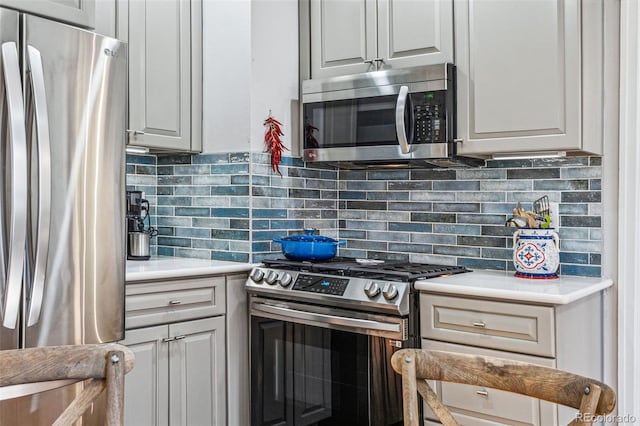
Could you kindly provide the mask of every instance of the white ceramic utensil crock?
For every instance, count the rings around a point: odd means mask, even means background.
[[[552,229],[532,229],[522,228],[513,233],[513,259],[516,271],[515,277],[535,279],[554,279],[559,277],[558,272],[560,263],[559,258],[559,235]]]

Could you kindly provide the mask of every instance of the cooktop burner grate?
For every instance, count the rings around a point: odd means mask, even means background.
[[[359,259],[343,257],[336,257],[330,260],[318,261],[298,261],[286,259],[266,259],[262,261],[267,267],[327,274],[351,277],[357,277],[373,279],[382,279],[394,281],[412,282],[421,279],[426,279],[446,275],[468,272],[469,270],[461,266],[442,265],[396,261],[390,260],[384,261],[365,259]]]

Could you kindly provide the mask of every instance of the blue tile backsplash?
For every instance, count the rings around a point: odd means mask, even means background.
[[[338,253],[347,256],[462,265],[472,268],[512,270],[512,228],[504,227],[505,221],[519,201],[525,209],[531,209],[532,201],[547,194],[551,202],[559,202],[561,254],[561,275],[601,276],[602,229],[601,159],[597,157],[573,157],[553,159],[487,161],[487,167],[470,169],[337,170],[329,167],[306,165],[299,159],[288,157],[282,159],[280,176],[271,171],[268,154],[242,152],[224,154],[159,156],[127,155],[127,188],[143,190],[152,204],[153,222],[160,232],[153,242],[155,254],[252,262],[279,254],[280,246],[271,239],[302,231],[306,227],[318,228],[321,233],[348,242]]]

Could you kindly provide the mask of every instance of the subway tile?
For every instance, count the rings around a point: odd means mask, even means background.
[[[410,241],[416,243],[423,243],[445,245],[456,245],[456,236],[454,235],[441,234],[429,233],[416,233],[411,235]]]
[[[210,260],[210,250],[202,250],[190,248],[191,249],[185,248],[176,248],[173,256],[192,258],[203,259]]]
[[[420,223],[410,222],[394,222],[392,221],[388,223],[388,230],[391,231],[405,232],[426,233],[432,233],[434,226],[431,224]]]
[[[411,221],[414,222],[452,223],[456,223],[456,214],[448,213],[412,213],[411,217]]]
[[[388,222],[393,221],[403,221],[408,222],[411,218],[410,212],[386,211],[367,211],[366,216],[367,220]]]
[[[246,263],[249,262],[250,257],[248,253],[221,252],[215,251],[211,251],[211,260],[220,260],[238,262],[242,262]]]
[[[481,235],[486,236],[494,236],[511,237],[515,231],[515,229],[511,227],[501,226],[482,226],[482,230]]]
[[[559,252],[560,263],[583,264],[589,264],[589,254],[587,253],[563,252]]]
[[[433,253],[438,254],[456,256],[476,257],[476,258],[480,257],[480,248],[476,247],[471,247],[448,245],[433,245]]]
[[[419,169],[411,171],[411,180],[420,181],[433,181],[456,180],[456,171],[451,169],[430,169],[422,170]]]
[[[433,211],[435,212],[472,213],[480,213],[480,203],[442,203],[433,203]]]
[[[479,225],[455,224],[446,224],[438,223],[433,225],[433,232],[441,234],[451,234],[474,235],[480,235],[482,227]]]
[[[198,248],[212,250],[222,250],[226,251],[229,250],[229,241],[225,240],[201,239],[193,239],[192,242],[193,248]]]
[[[389,243],[388,250],[392,252],[398,252],[396,251],[402,252],[421,253],[425,253],[429,254],[433,252],[433,246],[426,244],[421,244],[399,243],[395,243]]]
[[[359,249],[368,250],[385,251],[388,249],[386,241],[357,240],[347,240],[347,245],[345,246],[349,249]]]
[[[192,182],[192,176],[171,176],[158,176],[157,179],[158,185],[190,185]]]
[[[602,169],[599,167],[577,167],[575,168],[565,168],[561,169],[561,175],[560,175],[562,179],[568,179],[591,178],[602,178]]]
[[[546,179],[555,179],[560,178],[560,168],[521,168],[519,169],[513,169],[507,170],[507,179],[520,179],[518,180],[527,179],[535,180]]]
[[[211,195],[223,195],[244,196],[242,195],[249,196],[249,186],[237,185],[233,185],[231,186],[214,186],[210,188]]]
[[[503,169],[518,168],[528,168],[532,167],[533,163],[532,159],[518,159],[516,160],[487,160],[486,165],[487,168],[499,168]]]
[[[502,180],[506,179],[507,171],[503,169],[460,169],[456,171],[456,178],[460,180]]]
[[[591,277],[600,277],[602,273],[600,266],[575,265],[569,264],[560,264],[560,275],[590,276]]]
[[[561,195],[561,203],[590,203],[601,202],[601,192],[597,191],[576,191],[574,192],[563,192]]]
[[[589,157],[589,165],[592,166],[601,166],[602,164],[602,158],[600,157]]]
[[[366,193],[366,199],[369,200],[409,200],[409,192],[397,191],[388,191],[380,192],[374,191],[370,191]]]
[[[194,155],[192,158],[192,163],[195,164],[210,164],[208,165],[214,164],[221,163],[225,164],[230,162],[230,155],[226,153],[222,153],[218,154],[206,154]]]
[[[208,165],[191,165],[179,166],[177,165],[173,167],[173,175],[209,175],[210,169],[211,167]]]
[[[394,186],[400,183],[396,182],[390,182],[388,183],[384,181],[356,181],[349,180],[345,181],[341,181],[340,183],[346,183],[346,188],[342,188],[352,191],[380,191],[396,189]]]
[[[160,256],[174,256],[175,250],[173,247],[166,247],[158,246],[157,249],[157,254]]]
[[[253,209],[253,217],[258,218],[287,218],[287,210],[283,209]],[[246,212],[248,218],[248,209]]]
[[[580,227],[597,228],[601,227],[601,217],[587,216],[560,216],[560,226],[576,227]]]
[[[530,180],[514,180],[508,181],[480,181],[480,191],[491,191],[495,192],[500,191],[531,191],[533,186],[532,181]]]
[[[367,180],[398,180],[405,181],[409,179],[410,175],[409,170],[373,170],[367,172]]]
[[[231,185],[231,177],[228,175],[203,175],[201,176],[193,176],[192,181],[193,185],[207,185],[211,186],[216,185]]]
[[[393,211],[401,211],[418,212],[433,211],[433,202],[415,202],[393,201],[388,201],[388,210]]]
[[[227,226],[231,229],[246,229],[246,230],[250,229],[250,221],[247,219],[229,219],[229,226]]]
[[[193,216],[202,217],[210,217],[210,208],[200,207],[176,207],[175,212],[176,216],[186,216],[195,217]]]
[[[410,241],[410,233],[399,232],[377,231],[370,231],[367,233],[367,237],[369,240],[386,241],[403,241],[407,242]]]
[[[210,230],[205,228],[183,228],[179,227],[175,229],[175,236],[179,237],[194,238],[208,238],[210,235]]]
[[[175,186],[174,189],[174,193],[168,195],[187,196],[201,196],[210,195],[210,186]]]
[[[153,165],[157,164],[157,157],[154,155],[144,155],[130,154],[126,154],[126,163],[134,165],[136,164]]]
[[[456,201],[456,192],[430,191],[418,191],[416,192],[410,192],[410,200],[413,201]]]
[[[157,186],[157,195],[174,195],[174,187],[170,186]]]
[[[504,202],[506,199],[506,194],[503,192],[468,192],[459,192],[455,193],[455,200],[459,202]]]
[[[165,165],[186,164],[191,164],[191,155],[158,155],[157,160],[157,165]]]
[[[388,182],[386,190],[387,189],[390,191],[429,191],[433,189],[433,181],[400,181],[398,182]]]
[[[368,210],[387,210],[387,203],[382,201],[347,201],[347,209]]]
[[[506,239],[501,237],[470,236],[462,235],[457,237],[457,245],[464,246],[492,247],[500,248],[501,247],[506,247]]]
[[[167,217],[161,216],[157,218],[157,224],[160,226],[171,226],[190,227],[192,222],[191,218],[185,217]]]
[[[216,174],[232,175],[245,173],[249,173],[248,164],[216,164],[210,166],[210,173],[215,175]]]
[[[157,244],[161,246],[185,247],[191,247],[191,239],[187,238],[166,237],[162,236],[157,236]]]
[[[211,208],[211,216],[216,217],[223,217],[236,218],[249,217],[249,209],[245,208]]]
[[[589,189],[593,191],[601,191],[602,189],[602,180],[600,179],[591,179],[589,182]]]
[[[481,248],[481,255],[483,259],[500,259],[510,261],[512,261],[513,257],[513,248]]]
[[[433,191],[476,191],[480,190],[480,181],[433,181]]]
[[[602,259],[602,257],[600,253],[590,253],[589,256],[589,264],[596,265],[601,265]]]
[[[553,180],[540,180],[534,181],[534,191],[545,191],[543,190],[558,191],[568,190],[573,191],[583,191],[589,189],[589,181],[586,179],[564,180],[560,179],[555,179]]]
[[[488,214],[457,214],[457,223],[474,224],[485,224],[504,225],[506,219],[504,215]]]
[[[458,257],[458,266],[463,266],[471,270],[489,269],[494,270],[499,270],[503,271],[507,270],[508,261],[490,259],[478,258],[474,258]]]
[[[218,229],[210,229],[211,234],[210,235],[212,239],[235,240],[249,240],[249,230],[240,230]]]

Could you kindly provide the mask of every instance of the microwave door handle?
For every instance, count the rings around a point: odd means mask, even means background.
[[[10,136],[10,165],[11,183],[9,188],[10,194],[8,261],[6,268],[6,279],[2,304],[2,323],[4,327],[11,329],[16,328],[21,302],[21,295],[26,245],[27,189],[27,147],[25,126],[24,105],[17,47],[15,42],[4,42],[1,47],[2,62],[7,110],[7,117]]]
[[[51,156],[49,124],[42,58],[40,52],[32,46],[28,46],[28,56],[33,104],[35,115],[35,124],[38,155],[38,200],[37,235],[33,279],[27,319],[27,326],[35,325],[38,321],[40,316],[44,291],[45,277],[49,248],[51,201]]]
[[[401,86],[399,92],[396,105],[395,117],[396,131],[397,139],[401,149],[402,153],[407,154],[411,152],[411,147],[409,144],[407,136],[407,131],[405,127],[405,111],[407,103],[408,91],[408,86]]]

